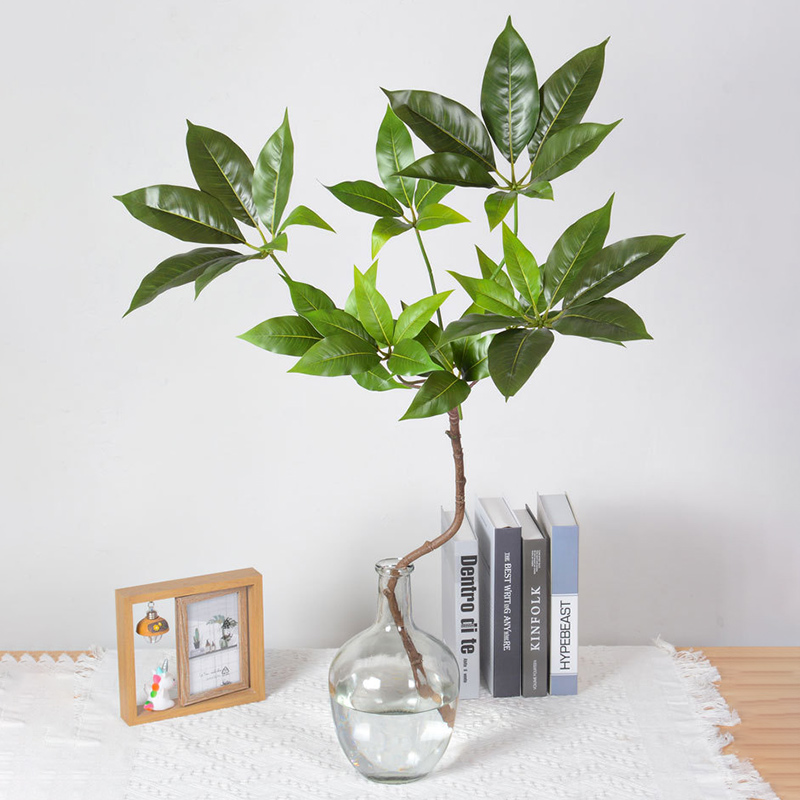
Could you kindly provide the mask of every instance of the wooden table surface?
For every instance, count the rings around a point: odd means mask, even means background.
[[[731,707],[737,710],[741,718],[741,724],[730,729],[736,740],[725,750],[742,758],[750,759],[765,780],[769,781],[780,800],[800,800],[800,647],[700,647],[721,674],[720,691]],[[81,652],[72,651],[67,654],[75,659]],[[13,656],[18,657],[23,653],[11,652]],[[30,652],[35,658],[42,653]],[[56,658],[60,653],[49,653]]]

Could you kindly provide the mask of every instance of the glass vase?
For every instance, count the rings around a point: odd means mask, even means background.
[[[329,687],[333,717],[339,742],[354,768],[370,780],[383,783],[404,783],[422,778],[432,770],[445,751],[451,736],[456,713],[460,679],[457,660],[444,643],[416,627],[412,619],[410,581],[413,565],[398,570],[396,559],[386,559],[375,564],[378,575],[378,605],[375,623],[345,643],[334,657],[329,670]]]

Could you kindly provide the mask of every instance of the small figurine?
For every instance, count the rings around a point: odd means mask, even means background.
[[[144,703],[144,710],[157,711],[166,710],[173,707],[175,704],[171,698],[169,692],[176,684],[175,676],[168,672],[168,659],[165,659],[162,665],[155,670],[150,684],[145,684],[145,689],[146,695],[149,699]]]

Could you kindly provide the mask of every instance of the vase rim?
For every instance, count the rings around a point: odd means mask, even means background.
[[[382,576],[389,577],[397,576],[398,577],[405,577],[410,575],[414,570],[414,565],[410,564],[402,568],[397,568],[399,558],[388,558],[377,561],[375,565],[375,569],[378,574]]]

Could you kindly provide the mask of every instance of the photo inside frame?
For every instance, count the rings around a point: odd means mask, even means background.
[[[240,611],[239,591],[234,591],[187,604],[188,663],[189,667],[188,686],[190,695],[201,694],[240,682],[243,677],[241,673],[240,626],[246,622],[239,619]]]

